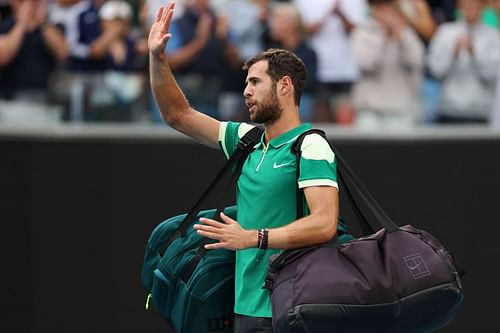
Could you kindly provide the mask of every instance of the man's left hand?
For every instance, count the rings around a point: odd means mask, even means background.
[[[231,250],[239,250],[257,246],[258,235],[256,230],[246,230],[241,227],[238,222],[227,216],[222,212],[220,216],[223,222],[219,222],[212,219],[200,218],[200,222],[204,224],[197,224],[192,227],[197,231],[199,235],[218,241],[219,242],[205,245],[205,249],[216,249],[223,248]]]

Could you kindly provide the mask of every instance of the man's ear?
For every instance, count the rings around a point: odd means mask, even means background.
[[[282,77],[278,85],[278,91],[279,95],[284,96],[291,92],[293,88],[293,84],[291,79],[289,76],[285,76],[283,77]]]

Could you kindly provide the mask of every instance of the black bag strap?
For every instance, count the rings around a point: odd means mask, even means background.
[[[253,151],[256,144],[259,143],[263,133],[263,129],[259,127],[254,127],[249,131],[240,139],[236,149],[208,187],[194,205],[179,226],[177,230],[163,246],[160,250],[160,255],[163,255],[166,250],[175,239],[185,236],[185,234],[190,225],[192,225],[199,213],[205,200],[210,197],[210,196],[220,182],[229,172],[233,172],[230,182],[236,182],[241,172],[244,163],[249,154]],[[222,207],[218,207],[215,217],[219,216],[219,214],[223,209]]]
[[[207,238],[203,238],[198,248],[197,252],[186,265],[183,271],[181,279],[186,283],[187,283],[195,270],[201,259],[207,251],[205,245],[210,243],[213,241]],[[227,185],[226,188],[231,188],[235,186],[243,167],[244,162],[245,162],[248,155],[253,149],[241,156],[233,172],[232,176]],[[248,140],[248,144],[252,145],[253,148],[256,143],[258,143],[264,130],[257,128],[261,131],[259,131],[254,128],[254,133],[250,134],[251,137],[244,140],[244,141]],[[220,214],[224,209],[221,207],[216,209],[216,211],[213,217],[216,220],[220,222]],[[253,140],[257,140],[254,143]]]
[[[357,215],[363,217],[359,222],[363,230],[370,231],[366,234],[372,233],[381,226],[389,232],[395,231],[398,227],[378,203],[335,147],[328,140],[324,131],[317,129],[311,129],[301,134],[296,140],[292,148],[292,152],[296,155],[298,172],[300,172],[300,166],[301,146],[304,139],[307,135],[314,134],[319,134],[328,142],[337,160],[337,172],[338,178],[344,185],[342,190],[346,191],[347,196],[351,201],[349,203]],[[297,200],[297,214],[303,213],[303,190],[297,192],[301,198]],[[372,222],[378,224],[374,229]]]

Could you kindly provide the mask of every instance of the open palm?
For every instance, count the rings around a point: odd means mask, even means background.
[[[158,9],[155,21],[151,28],[149,35],[148,42],[148,47],[151,53],[155,55],[158,55],[163,52],[166,46],[168,39],[172,36],[169,32],[170,25],[172,20],[175,4],[176,3],[170,3],[166,6],[162,6]]]

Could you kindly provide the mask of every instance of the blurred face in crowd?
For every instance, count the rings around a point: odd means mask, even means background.
[[[119,30],[121,32],[119,37],[126,37],[130,30],[130,25],[126,19],[118,18],[114,18],[112,19],[103,19],[101,22],[102,28],[103,30],[107,30],[115,28]]]
[[[281,5],[276,5],[271,14],[269,22],[270,24],[270,31],[272,39],[277,41],[281,41],[291,34],[299,34],[301,27],[301,21],[300,14],[292,4],[279,4]]]
[[[109,30],[113,30],[120,33],[117,37],[126,37],[130,29],[130,21],[132,17],[132,9],[128,3],[124,1],[118,0],[106,1],[99,11],[99,15],[101,19],[101,24],[104,31]]]
[[[481,13],[485,5],[485,0],[459,0],[458,5],[464,16],[465,21],[470,24],[477,23],[481,18]]]
[[[189,0],[188,2],[188,6],[189,5],[197,10],[197,11],[202,12],[209,10],[210,6],[210,0]]]
[[[267,72],[268,66],[268,62],[265,60],[261,60],[252,65],[248,70],[246,85],[244,92],[245,101],[249,109],[250,118],[253,122],[266,124],[268,125],[273,123],[281,117],[282,108],[278,99],[276,89],[276,84]]]

